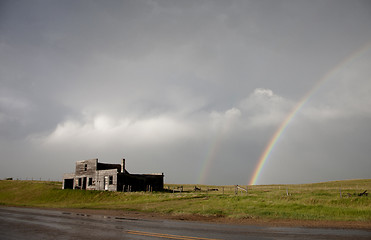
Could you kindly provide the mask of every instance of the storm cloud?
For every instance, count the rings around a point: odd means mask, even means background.
[[[298,102],[315,88],[321,80],[325,79],[291,121],[273,149],[258,179],[258,184],[315,182],[341,179],[370,178],[371,156],[371,5],[369,1],[177,1],[0,1],[0,177],[60,179],[64,172],[73,172],[75,160],[98,158],[103,162],[115,163],[126,157],[128,172],[164,172],[167,183],[248,184],[259,159],[270,139]]]

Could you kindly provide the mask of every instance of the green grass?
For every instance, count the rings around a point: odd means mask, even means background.
[[[194,185],[183,185],[183,192],[164,192],[146,193],[142,192],[130,193],[96,191],[62,190],[60,182],[18,181],[0,180],[0,205],[65,208],[111,209],[160,213],[176,215],[185,214],[196,214],[206,216],[216,216],[230,218],[277,219],[316,220],[361,221],[371,221],[371,196],[358,197],[358,193],[371,189],[371,179],[364,180],[351,180],[299,185],[274,185],[248,186],[248,194],[239,192],[236,196],[234,186],[201,186],[202,192],[193,192]],[[172,189],[181,185],[168,184],[165,188]],[[209,188],[218,188],[220,191],[205,191]]]

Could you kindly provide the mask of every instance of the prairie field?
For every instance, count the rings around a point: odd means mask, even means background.
[[[67,190],[61,190],[62,182],[6,180],[0,180],[0,205],[15,206],[57,208],[97,209],[131,211],[149,213],[155,213],[169,215],[193,215],[237,219],[279,219],[302,220],[351,221],[371,222],[371,196],[358,195],[371,188],[371,179],[359,179],[308,184],[286,185],[270,185],[240,186],[248,191],[240,189],[236,190],[236,186],[211,186],[197,185],[165,184],[165,192],[118,192]]]

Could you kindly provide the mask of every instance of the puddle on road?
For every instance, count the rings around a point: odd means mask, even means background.
[[[133,221],[139,221],[143,219],[131,218],[119,217],[115,217],[116,220],[120,220]]]

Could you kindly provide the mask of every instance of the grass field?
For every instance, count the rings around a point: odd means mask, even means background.
[[[358,196],[362,191],[371,189],[371,179],[349,180],[310,184],[292,185],[270,185],[248,186],[248,193],[239,191],[236,196],[234,186],[197,186],[202,190],[194,192],[194,185],[183,185],[183,191],[172,193],[172,189],[177,189],[182,185],[168,184],[164,187],[171,191],[148,193],[141,192],[131,193],[95,191],[62,190],[60,182],[0,180],[0,205],[39,207],[63,208],[107,209],[159,213],[177,215],[191,215],[214,216],[238,219],[284,219],[307,220],[354,221],[371,221],[371,196]],[[218,191],[207,191],[207,189],[218,189]]]

